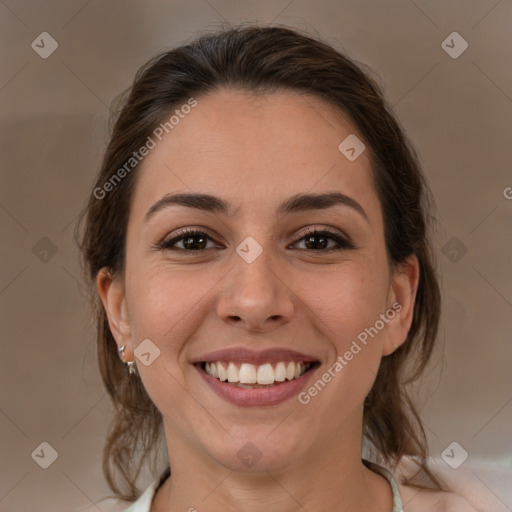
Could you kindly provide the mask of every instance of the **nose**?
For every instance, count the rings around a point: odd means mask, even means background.
[[[219,318],[226,322],[250,332],[267,332],[289,322],[293,316],[296,302],[295,295],[274,262],[265,255],[270,252],[265,249],[255,261],[248,263],[236,254],[234,266],[222,282],[223,286],[217,304],[217,311]]]

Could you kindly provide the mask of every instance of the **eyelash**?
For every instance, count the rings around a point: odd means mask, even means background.
[[[316,236],[325,236],[335,241],[340,246],[323,249],[301,249],[299,250],[310,252],[318,252],[329,253],[335,251],[348,250],[355,249],[355,246],[337,234],[329,230],[324,229],[320,230],[313,228],[303,234],[295,243],[309,237]],[[209,249],[190,250],[174,247],[172,245],[187,238],[198,236],[203,236],[210,240],[214,240],[203,231],[195,229],[185,229],[178,235],[168,240],[164,240],[156,245],[161,250],[169,250],[184,253],[193,253],[200,254]]]

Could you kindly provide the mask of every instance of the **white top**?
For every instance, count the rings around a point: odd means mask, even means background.
[[[165,473],[156,479],[155,479],[143,493],[125,512],[150,512],[152,502],[157,490],[165,480],[167,475]],[[390,482],[393,494],[393,507],[392,512],[403,512],[403,506],[398,485],[391,472],[373,462],[363,459],[362,461],[369,469],[382,475]]]

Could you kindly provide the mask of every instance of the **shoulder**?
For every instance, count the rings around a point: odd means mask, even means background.
[[[109,499],[99,500],[94,502],[88,505],[84,505],[77,508],[73,508],[71,512],[98,512],[98,510],[105,512],[127,512],[127,507],[130,507],[132,504],[111,498],[107,498]]]
[[[96,512],[100,509],[105,512],[150,512],[154,506],[154,499],[160,486],[166,481],[170,474],[170,467],[167,467],[159,476],[155,477],[143,491],[137,500],[131,503],[111,498],[105,498],[89,506],[84,506],[73,510],[72,512]]]
[[[506,468],[475,463],[461,466],[455,470],[450,467],[441,459],[429,459],[429,467],[433,473],[441,479],[449,490],[448,492],[422,490],[415,487],[404,485],[404,479],[413,477],[418,471],[418,467],[411,458],[404,458],[398,465],[394,472],[399,488],[403,504],[403,512],[510,512],[509,506],[512,502],[512,497],[510,489],[511,471]]]
[[[150,512],[152,503],[157,487],[160,482],[160,478],[157,478],[146,488],[135,502],[128,502],[111,498],[104,499],[96,502],[93,504],[73,509],[73,512],[98,512],[98,510],[102,510],[104,512]]]
[[[448,493],[433,491],[425,491],[399,484],[400,493],[402,498],[403,506],[403,512],[484,512],[485,509],[477,508],[465,498],[452,492]]]

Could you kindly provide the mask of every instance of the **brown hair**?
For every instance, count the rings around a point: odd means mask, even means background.
[[[292,90],[323,98],[351,119],[370,151],[373,179],[382,207],[386,245],[390,268],[399,264],[414,253],[420,262],[420,275],[412,323],[406,341],[393,353],[383,358],[374,384],[365,401],[363,418],[365,440],[369,442],[375,458],[395,468],[404,455],[411,456],[431,483],[425,485],[408,480],[402,483],[420,488],[443,489],[444,484],[427,467],[427,438],[406,385],[416,380],[423,372],[431,356],[437,335],[440,313],[440,292],[433,253],[427,229],[432,219],[433,200],[414,151],[386,102],[377,83],[349,58],[328,44],[287,28],[278,26],[262,27],[252,25],[228,29],[205,35],[190,43],[160,54],[149,61],[137,72],[132,87],[122,95],[112,133],[94,189],[83,212],[76,231],[86,268],[87,278],[93,283],[100,269],[106,266],[112,273],[123,272],[126,234],[130,203],[135,184],[137,165],[107,193],[97,193],[146,141],[156,127],[166,120],[173,109],[190,99],[223,87],[263,94],[281,90]],[[162,417],[146,392],[140,379],[128,376],[127,369],[119,357],[115,341],[110,331],[106,314],[94,290],[96,309],[98,354],[101,376],[116,409],[103,452],[103,470],[109,485],[118,498],[133,502],[141,494],[135,483],[146,459],[156,452],[161,438]],[[85,218],[85,227],[81,239],[77,231]],[[121,472],[119,482],[113,470]]]

